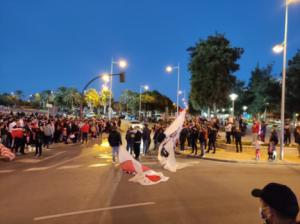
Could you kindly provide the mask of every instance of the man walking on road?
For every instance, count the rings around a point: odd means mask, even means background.
[[[116,127],[114,126],[112,129],[112,130],[109,135],[108,139],[109,143],[112,148],[112,159],[114,163],[116,161],[115,157],[118,156],[119,152],[119,148],[121,144],[122,146],[122,142],[120,133],[118,132]]]
[[[151,131],[148,127],[148,124],[145,124],[145,128],[144,126],[142,133],[143,145],[143,154],[146,155],[148,151],[150,144],[151,136],[150,138]]]

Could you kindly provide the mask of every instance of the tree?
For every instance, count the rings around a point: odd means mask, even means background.
[[[287,73],[286,80],[286,110],[285,110],[288,114],[299,113],[300,111],[300,106],[299,101],[300,103],[300,50],[298,50],[296,54],[288,63]]]
[[[85,93],[84,98],[87,103],[87,104],[91,106],[91,108],[95,108],[99,106],[100,104],[100,97],[96,89],[90,88],[92,89],[88,89]]]
[[[272,74],[272,65],[268,65],[264,68],[257,65],[255,69],[251,73],[250,82],[249,80],[248,88],[249,92],[248,96],[249,102],[249,111],[255,114],[263,113],[267,106],[273,112],[279,111],[280,93],[280,83],[276,80]]]
[[[48,103],[52,103],[53,101],[53,94],[51,90],[45,90],[41,92],[40,91],[41,102],[43,107],[46,107],[47,102]]]
[[[224,35],[218,33],[213,36],[209,36],[206,40],[201,40],[195,44],[196,45],[187,49],[190,55],[189,70],[191,73],[191,77],[190,81],[191,85],[190,101],[194,109],[207,108],[211,108],[222,107],[226,105],[228,101],[228,97],[232,88],[236,78],[233,74],[235,71],[239,70],[239,64],[235,63],[240,58],[244,51],[242,48],[231,47],[230,41],[226,39]]]
[[[73,110],[74,108],[74,106],[79,106],[81,101],[82,101],[82,97],[78,90],[74,88],[60,87],[56,91],[54,99],[55,104],[63,109],[67,108]]]
[[[110,99],[110,93],[111,93],[109,89],[107,88],[102,88],[101,92],[100,93],[100,105],[104,107],[104,114],[106,114],[106,109]],[[112,101],[113,103],[113,98]]]
[[[139,94],[130,90],[124,90],[121,95],[120,98],[120,102],[125,109],[126,107],[126,110],[128,113],[130,109],[131,113],[135,113],[138,109],[139,103]]]

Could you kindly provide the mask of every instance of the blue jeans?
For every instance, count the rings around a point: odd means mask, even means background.
[[[112,149],[112,159],[115,163],[115,156],[118,156],[119,152],[119,146],[113,146]]]
[[[149,140],[147,139],[145,140],[143,140],[143,152],[144,156],[148,151],[149,147]]]

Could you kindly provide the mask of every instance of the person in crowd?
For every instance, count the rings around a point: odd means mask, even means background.
[[[243,135],[241,130],[240,127],[236,127],[234,132],[236,147],[236,152],[242,152],[242,135]]]
[[[290,145],[291,143],[291,128],[289,124],[290,123],[286,123],[284,127],[284,144],[286,145]]]
[[[297,144],[298,153],[298,157],[300,157],[300,126],[297,126],[295,129],[294,135],[295,139],[295,143]]]
[[[216,127],[212,124],[209,124],[208,129],[208,150],[205,152],[208,153],[211,151],[209,150],[213,150],[213,153],[217,152],[216,151],[216,147],[215,142],[216,144],[217,131]]]
[[[192,150],[192,152],[190,153],[197,155],[197,143],[199,132],[196,126],[194,126],[191,128],[190,135],[190,139]]]
[[[266,121],[262,121],[259,133],[260,140],[263,142],[265,142],[265,138],[267,130],[267,126],[265,122]]]
[[[188,129],[187,125],[184,125],[184,126],[181,131],[179,135],[180,150],[183,151],[184,151],[185,143],[187,139],[188,135]]]
[[[34,135],[35,151],[36,149],[35,154],[36,157],[41,157],[42,155],[42,150],[44,135],[42,130],[41,127],[37,126],[34,129]]]
[[[231,144],[231,140],[232,126],[231,122],[227,122],[226,126],[225,127],[226,140],[226,144]]]
[[[260,147],[263,142],[261,141],[260,140],[258,136],[255,142],[253,142],[253,144],[255,148],[255,158],[256,160],[260,160],[261,156],[260,149]]]
[[[260,125],[259,121],[255,120],[253,121],[252,130],[252,138],[254,142],[255,140],[259,134],[260,129]]]
[[[134,144],[135,132],[131,126],[127,131],[126,134],[125,138],[127,143],[126,148],[129,153],[132,154],[134,150]]]
[[[88,141],[88,135],[90,130],[90,126],[86,120],[81,128],[82,136],[82,145],[85,141],[86,145]]]
[[[134,142],[134,148],[133,146],[134,150],[135,158],[137,160],[139,160],[140,153],[140,149],[142,137],[142,132],[141,132],[139,127],[137,125],[135,129]]]
[[[19,126],[21,125],[17,124],[11,129],[11,135],[13,140],[12,143],[13,148],[16,155],[20,155],[25,154],[21,149],[23,146],[23,140],[24,134],[23,129]]]
[[[204,127],[202,126],[201,126],[198,137],[200,143],[200,147],[201,151],[200,157],[203,157],[201,158],[205,157],[205,153],[206,139],[206,132]]]
[[[142,131],[143,148],[143,154],[146,155],[149,149],[151,138],[151,131],[148,127],[148,123],[147,125],[146,123]]]
[[[273,224],[299,224],[296,219],[299,211],[299,207],[296,195],[288,186],[282,184],[276,183],[269,183],[261,189],[253,189],[251,192],[252,196],[260,199],[259,202],[260,203],[259,210],[259,215],[264,223]]]
[[[271,160],[272,161],[276,159],[276,144],[277,146],[279,139],[278,141],[278,136],[277,132],[275,128],[273,128],[271,132],[270,141],[269,139],[268,154],[268,160]]]
[[[160,127],[157,135],[156,142],[157,146],[156,144],[156,149],[158,149],[160,145],[166,137],[165,132],[164,134],[165,129],[164,127]]]
[[[51,122],[49,120],[46,124],[46,126],[45,124],[43,128],[44,136],[44,145],[48,150],[52,137],[53,133],[52,132]]]
[[[117,157],[119,153],[119,148],[121,144],[122,146],[122,141],[120,131],[119,133],[116,126],[113,126],[111,130],[113,130],[109,133],[108,140],[109,144],[112,148],[112,159],[113,163],[116,162],[116,157]]]

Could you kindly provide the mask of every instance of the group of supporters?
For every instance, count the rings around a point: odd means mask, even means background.
[[[55,143],[64,142],[65,144],[81,142],[82,143],[87,143],[89,137],[94,138],[100,137],[102,140],[102,133],[111,131],[112,127],[116,126],[121,124],[119,119],[110,121],[103,119],[97,119],[93,118],[89,119],[72,118],[58,117],[60,116],[48,117],[42,114],[35,113],[31,114],[19,113],[15,113],[0,113],[0,145],[9,149],[16,155],[23,155],[26,153],[25,149],[35,148],[35,156],[40,157],[42,154],[42,148],[49,148],[50,144]]]
[[[214,153],[216,152],[216,143],[217,137],[220,127],[220,123],[218,119],[213,119],[209,121],[205,119],[200,118],[196,118],[191,120],[185,122],[185,123],[180,133],[179,137],[180,151],[184,151],[186,147],[186,141],[188,146],[192,148],[192,154],[197,155],[198,149],[198,144],[199,142],[201,154],[200,152],[200,157],[204,157],[205,153],[209,153],[212,149],[213,154]]]
[[[151,144],[151,129],[149,129],[148,124],[145,124],[143,128],[142,129],[138,126],[134,127],[129,127],[129,129],[127,130],[125,138],[127,143],[126,148],[128,152],[129,150],[130,154],[134,153],[135,159],[139,160],[141,145],[142,143],[142,152],[145,156],[148,153],[150,144]],[[155,125],[153,129],[156,133],[156,129]],[[161,132],[163,133],[162,129],[160,128]],[[156,136],[155,139],[157,138]]]

